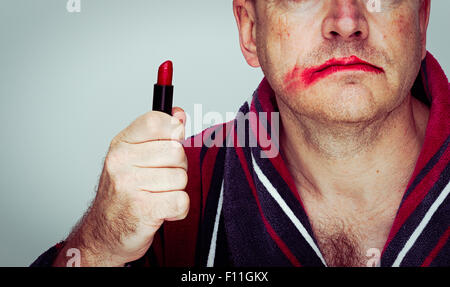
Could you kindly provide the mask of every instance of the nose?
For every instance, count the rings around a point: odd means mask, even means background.
[[[367,38],[369,33],[369,29],[367,21],[365,17],[365,12],[364,1],[356,0],[332,0],[329,9],[328,13],[323,23],[322,30],[323,37],[330,40],[342,40],[346,41],[363,40]]]

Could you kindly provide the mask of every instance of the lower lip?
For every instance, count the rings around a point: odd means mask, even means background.
[[[302,74],[302,79],[306,86],[308,86],[330,75],[338,72],[349,71],[355,71],[370,72],[378,74],[383,73],[383,71],[370,65],[364,64],[351,64],[347,65],[342,65],[330,66],[324,69],[319,71],[315,71],[311,69],[306,69]]]

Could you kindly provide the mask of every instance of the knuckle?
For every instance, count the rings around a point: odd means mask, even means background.
[[[118,134],[111,140],[109,149],[111,150],[112,149],[118,144],[119,141],[120,143],[120,139],[122,135],[123,131],[122,131]]]
[[[107,155],[105,159],[105,168],[106,168],[108,172],[112,172],[117,169],[116,168],[118,165],[118,157],[117,152],[113,151],[110,151]]]
[[[108,170],[108,171],[113,172],[115,171],[126,162],[127,154],[121,149],[116,148],[110,150],[105,159],[105,164]]]

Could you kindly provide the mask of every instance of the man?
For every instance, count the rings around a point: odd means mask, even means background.
[[[448,149],[450,129],[448,114],[450,110],[448,80],[437,62],[426,50],[426,34],[430,11],[430,0],[381,0],[371,10],[372,1],[342,0],[233,0],[233,8],[239,31],[242,52],[249,65],[262,68],[265,77],[250,102],[244,104],[239,111],[249,121],[244,135],[239,135],[239,116],[235,121],[213,127],[183,142],[185,114],[180,108],[173,109],[173,118],[158,112],[150,112],[140,117],[113,139],[106,159],[97,194],[91,207],[67,239],[42,255],[33,265],[67,266],[67,250],[79,249],[82,266],[158,265],[163,266],[406,266],[427,266],[450,265],[450,205],[449,201],[450,155]],[[261,141],[260,133],[267,135],[270,145]],[[213,140],[217,145],[205,145],[205,138]],[[280,112],[279,130],[277,118],[270,115]],[[248,144],[257,138],[257,145]],[[199,138],[202,146],[194,145]]]

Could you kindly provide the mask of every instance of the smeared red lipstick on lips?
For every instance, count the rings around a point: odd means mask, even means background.
[[[344,71],[360,71],[376,73],[377,74],[384,73],[384,69],[376,66],[360,59],[356,56],[352,56],[345,58],[331,59],[319,66],[312,67],[306,69],[301,72],[299,68],[295,67],[291,73],[289,73],[286,79],[286,84],[288,85],[288,89],[291,89],[297,86],[296,81],[298,84],[299,78],[304,86],[308,87],[319,80],[328,76],[334,73]]]

